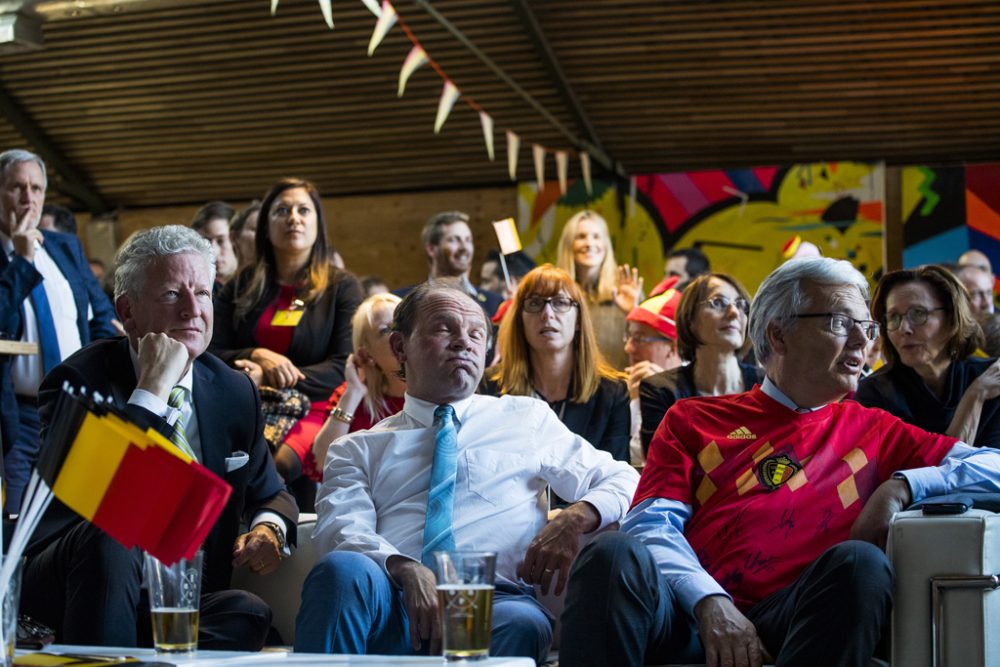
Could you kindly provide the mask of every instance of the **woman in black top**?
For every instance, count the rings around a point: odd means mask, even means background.
[[[855,399],[864,405],[883,409],[905,421],[931,432],[947,434],[973,445],[1000,446],[1000,368],[994,360],[971,356],[982,343],[982,333],[973,315],[966,290],[948,270],[935,264],[916,269],[890,272],[881,279],[873,295],[872,312],[882,329],[885,366],[860,382]]]
[[[738,393],[751,389],[759,378],[758,368],[740,361],[751,345],[747,335],[749,295],[743,286],[732,277],[719,273],[710,273],[698,277],[685,288],[677,310],[678,353],[688,364],[646,378],[640,383],[641,437],[644,452],[648,451],[650,441],[668,409],[679,399],[700,395],[721,395]]]
[[[501,324],[498,339],[500,362],[486,372],[482,390],[486,394],[531,395],[546,401],[569,429],[589,441],[594,447],[607,451],[618,460],[629,462],[630,412],[625,375],[611,368],[599,352],[584,293],[568,273],[551,265],[543,265],[529,272],[520,282],[512,303]]]

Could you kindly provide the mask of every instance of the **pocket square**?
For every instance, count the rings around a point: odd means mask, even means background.
[[[226,472],[228,473],[243,467],[247,465],[249,461],[249,456],[246,452],[238,451],[225,459]]]

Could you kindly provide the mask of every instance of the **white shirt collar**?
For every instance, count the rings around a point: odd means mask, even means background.
[[[404,399],[404,404],[403,411],[420,423],[427,427],[432,426],[434,421],[434,412],[439,404],[434,403],[423,400],[406,393]],[[460,429],[463,420],[467,411],[471,405],[473,396],[470,396],[464,399],[450,403],[454,409],[456,414],[456,430]]]
[[[806,408],[801,407],[796,404],[770,380],[770,376],[766,376],[761,386],[761,391],[772,399],[793,411],[798,412],[812,412],[823,409],[827,404],[816,407]]]

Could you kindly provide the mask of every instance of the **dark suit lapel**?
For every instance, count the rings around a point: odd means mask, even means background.
[[[112,396],[110,397],[117,406],[124,408],[136,387],[137,383],[136,370],[131,358],[129,338],[125,337],[118,342],[115,355],[108,357],[107,372],[109,377]]]
[[[202,464],[221,477],[225,476],[225,459],[228,453],[226,449],[227,440],[219,416],[224,414],[225,391],[212,391],[216,374],[197,360],[194,363],[193,392],[194,405],[198,420],[199,434],[202,453]]]

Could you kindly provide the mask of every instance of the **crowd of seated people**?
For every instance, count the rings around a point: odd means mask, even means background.
[[[145,229],[124,242],[113,270],[113,306],[96,285],[79,243],[38,231],[46,182],[42,160],[21,150],[0,155],[0,335],[40,343],[44,353],[33,365],[0,356],[3,452],[20,482],[45,441],[52,408],[64,382],[106,391],[137,422],[162,433],[231,483],[237,496],[208,540],[201,647],[256,650],[271,640],[267,605],[249,593],[229,590],[232,567],[269,575],[294,551],[298,512],[316,510],[319,558],[302,591],[294,648],[301,651],[409,654],[439,651],[440,630],[430,554],[434,549],[487,549],[498,553],[492,653],[546,660],[555,620],[538,593],[566,593],[560,665],[641,665],[647,661],[722,664],[866,664],[878,646],[891,608],[891,569],[883,551],[888,516],[915,500],[956,489],[1000,491],[1000,364],[987,356],[993,275],[987,259],[970,253],[950,269],[935,265],[884,274],[869,301],[869,281],[846,262],[823,258],[793,259],[771,273],[753,297],[734,277],[713,270],[697,247],[671,252],[662,283],[647,297],[636,269],[617,265],[606,221],[594,210],[575,213],[562,229],[555,266],[514,255],[504,272],[495,254],[479,288],[471,283],[473,218],[454,210],[432,216],[420,235],[428,280],[396,291],[377,276],[355,279],[331,245],[319,191],[308,181],[284,178],[243,211],[211,201],[186,225]],[[67,643],[133,646],[150,642],[141,559],[63,507],[54,507],[27,554],[22,607]],[[814,454],[828,447],[838,460],[858,449],[871,469],[850,504],[813,481],[834,473]],[[72,303],[73,342],[46,348],[38,286],[59,303]],[[831,513],[822,533],[785,531],[778,539],[741,528],[796,511],[813,526],[825,510]],[[743,570],[747,556],[765,551],[780,567]],[[275,413],[290,425],[272,442],[264,434]],[[785,476],[757,474],[769,462],[782,464]],[[260,403],[264,393],[282,396],[288,406]],[[604,530],[582,550],[583,537]]]

